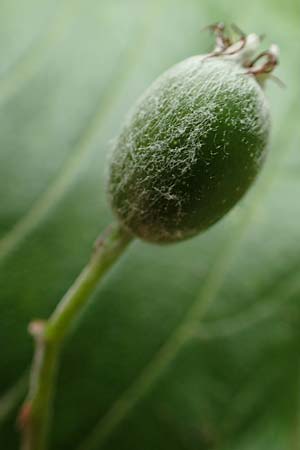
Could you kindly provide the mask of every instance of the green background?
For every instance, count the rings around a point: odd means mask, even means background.
[[[56,399],[51,448],[57,450],[202,450],[293,450],[300,449],[300,166],[300,125],[299,3],[294,0],[253,0],[249,2],[184,0],[76,0],[70,1],[0,0],[0,353],[0,449],[18,449],[18,435],[15,424],[15,398],[21,398],[25,383],[22,375],[30,363],[33,347],[25,327],[32,318],[46,318],[88,258],[92,241],[112,219],[104,189],[107,153],[128,109],[154,78],[171,65],[193,54],[206,53],[212,48],[213,38],[201,29],[214,21],[234,22],[247,32],[266,33],[263,48],[275,41],[281,49],[280,68],[275,72],[286,84],[285,90],[270,81],[266,89],[273,115],[273,127],[268,160],[260,177],[245,199],[222,221],[207,232],[189,241],[171,246],[159,247],[136,241],[105,280],[65,346]],[[199,322],[193,313],[206,301],[211,306]]]

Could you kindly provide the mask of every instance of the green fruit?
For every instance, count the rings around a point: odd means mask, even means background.
[[[264,161],[270,126],[269,110],[262,87],[257,78],[246,70],[246,57],[222,55],[193,56],[171,68],[156,80],[137,103],[116,142],[111,156],[108,189],[111,205],[118,219],[130,232],[144,240],[159,243],[167,243],[189,238],[206,229],[225,215],[245,193],[256,177]],[[244,48],[243,53],[249,55]]]

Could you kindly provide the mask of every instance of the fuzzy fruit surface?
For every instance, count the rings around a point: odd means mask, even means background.
[[[135,235],[145,240],[158,243],[174,242],[191,237],[204,230],[224,216],[243,195],[252,183],[260,169],[264,160],[270,125],[269,110],[263,90],[255,78],[247,73],[239,62],[229,58],[196,56],[185,60],[165,72],[154,82],[137,103],[127,120],[116,142],[111,156],[108,186],[110,201],[114,212],[121,223]]]

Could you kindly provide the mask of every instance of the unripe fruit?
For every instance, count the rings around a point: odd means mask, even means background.
[[[270,59],[261,67],[252,66],[248,58],[257,47],[258,37],[250,35],[239,48],[235,42],[211,55],[191,57],[171,68],[156,80],[137,103],[116,142],[110,161],[109,194],[113,210],[122,224],[134,235],[151,242],[168,243],[188,238],[206,229],[225,215],[247,190],[255,178],[264,161],[270,126],[269,110],[258,75],[263,79],[270,70],[264,70]]]

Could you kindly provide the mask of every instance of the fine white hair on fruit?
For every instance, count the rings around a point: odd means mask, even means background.
[[[260,39],[256,34],[251,34],[237,45],[233,44],[223,54],[217,53],[190,57],[166,71],[147,89],[130,113],[116,142],[111,155],[108,185],[109,196],[113,211],[125,228],[138,237],[152,242],[163,243],[173,242],[190,237],[206,229],[225,215],[244,194],[252,183],[259,171],[265,158],[270,127],[269,107],[261,85],[253,74],[250,58],[257,49]]]

